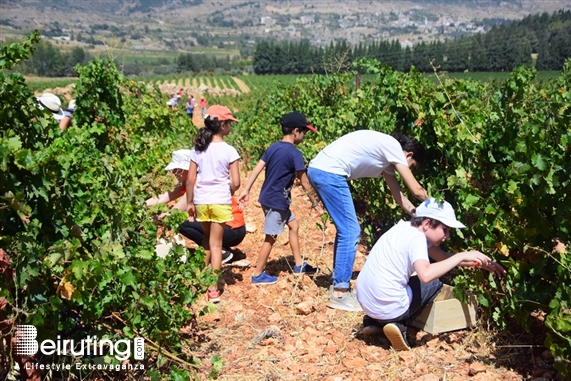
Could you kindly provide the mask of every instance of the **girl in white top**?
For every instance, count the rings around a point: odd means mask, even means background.
[[[205,116],[205,127],[200,129],[194,141],[195,145],[192,155],[186,187],[189,220],[193,221],[195,217],[202,224],[204,231],[203,245],[206,253],[205,262],[211,265],[213,270],[221,270],[223,234],[225,223],[233,219],[231,205],[231,196],[240,186],[239,162],[240,158],[235,148],[224,142],[224,137],[228,135],[232,128],[232,122],[237,122],[228,108],[218,105],[209,107]],[[207,293],[209,300],[213,302],[220,302],[220,293],[216,286],[209,286]]]

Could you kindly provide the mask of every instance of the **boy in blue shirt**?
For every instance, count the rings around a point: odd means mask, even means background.
[[[287,223],[289,230],[289,240],[293,256],[295,261],[294,274],[314,274],[319,270],[303,261],[300,253],[298,233],[299,225],[290,209],[291,197],[291,189],[296,177],[300,179],[302,186],[307,193],[314,208],[318,207],[318,199],[309,182],[306,173],[303,155],[296,147],[304,138],[308,130],[318,132],[315,128],[309,124],[305,115],[298,112],[292,112],[282,117],[281,124],[284,139],[271,145],[264,153],[252,172],[239,199],[241,203],[248,201],[250,189],[263,169],[266,168],[265,177],[258,200],[261,205],[265,215],[264,228],[265,237],[252,278],[252,285],[265,285],[277,283],[278,278],[265,273],[264,269],[277,235],[284,231],[284,227]]]

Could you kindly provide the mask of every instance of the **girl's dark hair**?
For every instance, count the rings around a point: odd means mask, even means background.
[[[222,125],[222,121],[219,121],[218,118],[213,118],[208,114],[204,119],[205,127],[199,129],[197,134],[194,140],[194,147],[197,152],[202,152],[206,150],[211,142],[212,142],[213,136],[217,134],[220,130]]]
[[[423,221],[428,220],[430,221],[430,228],[435,228],[442,224],[440,221],[427,217],[413,217],[411,220],[411,226],[416,227],[420,226],[421,225]]]
[[[423,164],[425,157],[425,149],[423,145],[414,138],[410,136],[402,134],[398,132],[392,132],[390,135],[398,141],[404,151],[413,153],[412,157],[417,163],[419,165]]]

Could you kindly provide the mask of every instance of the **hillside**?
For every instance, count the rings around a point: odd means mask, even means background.
[[[486,22],[494,19],[515,20],[530,14],[571,8],[569,1],[558,0],[548,1],[517,0],[505,1],[473,0],[363,1],[356,0],[343,2],[321,1],[287,1],[273,0],[247,1],[233,0],[224,2],[213,0],[102,0],[83,2],[68,0],[28,0],[14,1],[2,0],[0,4],[0,39],[19,36],[35,28],[41,29],[42,35],[78,41],[89,44],[120,46],[125,49],[185,51],[194,47],[224,49],[233,48],[247,53],[258,39],[295,40],[307,39],[314,46],[326,46],[335,40],[344,39],[352,44],[381,39],[398,39],[413,44],[423,41],[456,37],[460,33],[478,33],[486,30]]]

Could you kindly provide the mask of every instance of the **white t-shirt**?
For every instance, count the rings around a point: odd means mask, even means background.
[[[377,178],[385,171],[394,175],[394,163],[400,163],[408,166],[405,155],[399,142],[391,136],[377,131],[367,130],[359,130],[343,136],[324,148],[310,163],[309,167],[344,176],[349,180],[361,178]]]
[[[204,152],[198,152],[192,149],[192,153],[191,160],[197,164],[198,170],[197,182],[194,191],[194,204],[231,204],[230,173],[230,164],[235,161],[240,159],[236,149],[225,142],[212,142]]]
[[[365,313],[372,318],[380,320],[387,320],[397,318],[406,312],[410,306],[412,293],[408,286],[409,279],[414,270],[413,263],[420,259],[428,260],[428,243],[424,234],[411,226],[410,222],[401,221],[385,233],[381,237],[373,247],[357,279],[356,286],[358,299]]]

